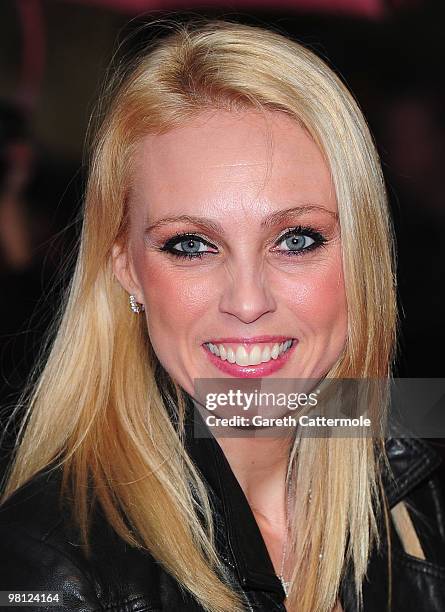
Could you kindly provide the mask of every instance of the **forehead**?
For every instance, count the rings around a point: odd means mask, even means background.
[[[253,109],[235,113],[219,110],[204,113],[182,126],[160,135],[146,135],[139,144],[135,158],[131,189],[133,215],[152,221],[164,216],[204,214],[226,222],[251,221],[268,213],[300,205],[319,206],[336,213],[337,205],[329,169],[320,151],[308,134],[297,122],[283,113],[267,111],[264,115]]]

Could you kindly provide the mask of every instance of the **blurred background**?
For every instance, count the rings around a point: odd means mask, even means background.
[[[397,377],[444,377],[442,348],[445,344],[443,271],[445,259],[444,151],[445,147],[444,78],[445,42],[445,3],[440,0],[258,0],[196,3],[182,0],[1,0],[0,5],[0,334],[0,416],[7,416],[26,380],[71,269],[79,228],[78,214],[84,188],[86,171],[83,162],[85,132],[105,71],[118,40],[137,29],[144,17],[165,16],[178,9],[185,18],[190,14],[224,17],[258,25],[270,25],[292,36],[324,57],[354,92],[373,131],[384,168],[397,235],[399,293],[402,321]]]

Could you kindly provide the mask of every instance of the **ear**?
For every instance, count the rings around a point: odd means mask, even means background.
[[[135,295],[136,299],[139,303],[143,303],[143,296],[141,288],[138,282],[131,263],[131,259],[129,255],[128,250],[122,243],[115,242],[112,247],[112,263],[113,273],[125,291],[130,294]]]

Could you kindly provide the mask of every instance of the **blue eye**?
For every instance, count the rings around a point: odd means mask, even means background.
[[[296,235],[289,237],[282,241],[282,244],[284,244],[283,250],[296,251],[302,250],[306,248],[312,244],[316,241],[314,239],[308,236],[302,235]]]
[[[317,248],[325,244],[326,240],[320,232],[308,227],[297,227],[289,230],[283,235],[279,239],[276,243],[277,246],[282,248],[275,249],[286,255],[302,255],[306,252]]]
[[[307,252],[323,246],[326,240],[322,234],[312,228],[306,227],[297,227],[289,230],[277,240],[274,250],[288,256],[297,255],[303,255]],[[179,258],[189,258],[187,259],[201,258],[206,254],[210,255],[218,253],[217,248],[212,244],[200,236],[193,234],[178,234],[167,240],[160,250]]]
[[[215,248],[215,247],[199,236],[191,234],[184,234],[180,235],[177,235],[169,239],[161,248],[162,251],[165,251],[175,256],[189,258],[189,259],[197,257],[201,258],[204,253],[214,253],[214,251],[209,250],[208,247]]]
[[[205,251],[205,246],[203,242],[199,240],[192,238],[188,239],[177,243],[172,247],[180,251],[192,254]]]

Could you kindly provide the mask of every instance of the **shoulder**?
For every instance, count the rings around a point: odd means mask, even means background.
[[[385,445],[390,471],[383,474],[386,495],[390,506],[396,503],[420,484],[425,483],[437,476],[437,471],[442,462],[442,458],[430,443],[423,439],[417,438],[398,438],[392,437],[387,440]]]
[[[101,608],[93,585],[85,574],[78,556],[70,548],[68,536],[62,532],[63,518],[59,513],[58,495],[60,484],[59,474],[54,472],[39,474],[15,492],[0,508],[0,537],[2,544],[0,551],[0,591],[31,591],[42,590],[59,592],[63,598],[63,607],[72,610],[93,610]]]
[[[62,519],[58,511],[58,504],[61,479],[61,473],[57,470],[45,470],[37,474],[28,482],[12,494],[0,507],[0,529],[4,529],[26,531],[44,540]]]
[[[384,484],[389,510],[389,540],[386,528],[382,534],[381,548],[371,556],[364,588],[365,610],[383,609],[390,596],[394,610],[414,609],[420,612],[445,610],[445,501],[439,468],[442,461],[441,456],[428,441],[416,438],[391,438],[385,443],[391,473],[385,473]]]
[[[437,566],[437,570],[442,572],[442,576],[445,580],[445,498],[441,473],[438,469],[442,462],[442,458],[432,444],[425,440],[413,438],[389,439],[387,446],[387,453],[391,468],[391,476],[386,485],[386,491],[395,533],[395,538],[402,551],[412,557],[419,558]]]
[[[441,473],[439,469],[443,460],[432,444],[423,439],[409,438],[391,438],[385,443],[390,470],[384,474],[384,484],[388,505],[392,512],[393,518],[400,516],[400,508],[402,503],[406,508],[404,514],[410,518],[419,537],[425,541],[425,547],[429,550],[432,558],[445,566],[445,498],[443,489]],[[431,541],[435,542],[435,546],[431,546]]]
[[[99,512],[94,514],[90,534],[91,554],[87,556],[82,545],[79,531],[70,518],[70,512],[60,499],[61,474],[59,470],[39,473],[4,502],[0,507],[0,591],[49,591],[62,593],[64,610],[88,612],[105,609],[129,612],[133,610],[158,610],[160,606],[158,599],[159,569],[153,558],[146,552],[128,546],[112,529]],[[54,611],[57,607],[47,607]]]
[[[441,456],[429,442],[416,438],[389,438],[386,442],[386,454],[389,464],[383,468],[383,483],[389,512],[388,516],[389,538],[383,515],[380,524],[380,546],[373,548],[363,586],[363,612],[388,609],[388,601],[391,601],[391,610],[415,610],[419,612],[442,612],[445,608],[445,501],[439,468],[442,461]],[[359,608],[356,600],[352,567],[348,566],[342,585],[342,602],[344,610],[356,612]]]

